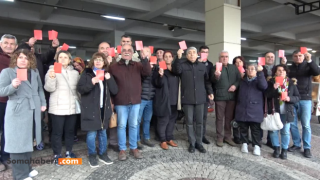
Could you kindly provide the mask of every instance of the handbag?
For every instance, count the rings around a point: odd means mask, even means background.
[[[117,114],[118,113],[114,112],[114,106],[110,98],[111,107],[112,111],[112,113],[109,124],[109,128],[113,128],[117,127]]]
[[[75,110],[76,114],[81,114],[81,102],[79,97],[73,93],[69,84],[67,80],[63,74],[61,72],[61,74],[67,83],[68,86],[70,91],[71,91],[72,94],[75,99]]]
[[[283,128],[283,124],[280,118],[280,114],[276,112],[275,113],[274,102],[274,98],[272,98],[272,114],[268,114],[267,107],[267,98],[265,98],[265,106],[264,119],[260,126],[262,130],[274,131],[279,130]]]

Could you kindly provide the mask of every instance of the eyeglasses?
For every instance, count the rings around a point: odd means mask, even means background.
[[[122,52],[127,52],[132,53],[133,52],[132,49],[122,49]]]
[[[255,71],[257,69],[247,69],[247,71]]]
[[[103,62],[105,61],[101,58],[97,58],[93,60],[96,62]]]

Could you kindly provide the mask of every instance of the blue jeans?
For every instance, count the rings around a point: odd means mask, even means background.
[[[149,140],[150,138],[150,124],[153,112],[153,101],[151,100],[141,100],[140,108],[139,113],[138,119],[137,136],[137,141],[140,141],[140,126],[142,118],[143,116],[143,137],[145,140]]]
[[[119,105],[115,106],[115,109],[117,113],[118,117],[117,116],[118,124],[117,128],[119,149],[122,150],[126,150],[126,130],[127,122],[129,125],[129,141],[130,149],[137,149],[137,132],[138,118],[140,106],[140,104],[137,104],[133,105]]]
[[[296,109],[295,112],[296,115],[294,119],[294,122],[291,123],[291,133],[294,145],[294,146],[301,147],[301,140],[298,127],[298,117],[300,118],[302,126],[302,130],[303,148],[306,149],[311,149],[311,127],[310,125],[311,115],[312,101],[310,100],[300,100],[299,102],[295,104]]]
[[[290,140],[290,123],[286,123],[286,114],[280,114],[280,117],[283,124],[283,128],[280,130],[281,138],[281,148],[284,149],[288,149],[288,147]],[[275,131],[269,131],[269,135],[273,146],[280,147],[279,138],[279,130]]]
[[[89,155],[96,154],[96,145],[95,140],[98,133],[99,150],[99,154],[101,155],[105,153],[106,151],[107,142],[107,138],[106,129],[102,129],[104,130],[90,131],[88,131],[87,134],[87,139],[86,141],[88,149],[88,153]]]

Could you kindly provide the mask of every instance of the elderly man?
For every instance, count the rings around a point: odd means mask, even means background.
[[[3,69],[4,69],[9,67],[10,61],[10,55],[15,51],[18,46],[17,45],[17,40],[15,36],[8,34],[6,34],[1,37],[0,42],[0,74]],[[5,140],[4,133],[4,120],[7,102],[8,98],[6,97],[0,97],[0,125],[1,143],[1,147],[0,156],[1,154],[0,163],[0,172],[5,170],[6,168],[3,163],[9,158],[9,154],[4,151]]]
[[[107,58],[108,63],[111,64],[113,59],[111,58],[113,57],[109,56],[108,49],[110,48],[110,44],[107,42],[101,42],[98,47],[98,52],[105,54],[105,55]]]
[[[132,46],[132,39],[131,37],[127,35],[125,35],[121,36],[121,38],[120,45],[123,46],[127,44],[128,45]],[[140,62],[139,55],[137,52],[133,52],[132,59],[133,61]],[[121,55],[118,55],[116,52],[116,60],[117,62],[121,60]]]
[[[232,136],[231,127],[231,122],[234,117],[235,101],[235,96],[236,96],[235,92],[239,85],[241,77],[240,73],[236,66],[228,63],[229,61],[229,53],[226,51],[222,51],[219,55],[219,62],[222,63],[222,69],[216,69],[216,66],[214,66],[211,75],[211,79],[215,85],[215,97],[216,119],[216,125],[217,141],[216,143],[218,147],[221,147],[225,144],[222,142],[225,142],[232,146],[236,146],[232,139],[231,134]],[[224,129],[224,134],[222,133]]]
[[[177,59],[172,66],[172,72],[179,75],[181,79],[181,104],[183,105],[183,109],[185,113],[186,118],[188,139],[190,144],[188,151],[191,153],[195,153],[195,148],[199,150],[201,153],[205,153],[206,151],[202,145],[203,132],[203,119],[204,105],[206,102],[206,94],[208,95],[209,99],[213,100],[213,93],[211,84],[204,64],[197,61],[197,50],[194,46],[187,49],[186,56],[188,60],[180,60],[184,51],[180,48],[177,53],[178,55]],[[196,129],[194,133],[193,121],[195,117],[196,123]]]
[[[297,109],[295,117],[294,122],[291,123],[291,133],[293,142],[293,146],[288,149],[289,153],[301,149],[301,140],[297,123],[297,117],[299,117],[301,121],[302,127],[302,137],[304,152],[304,156],[307,158],[311,158],[311,130],[310,123],[311,119],[312,103],[312,81],[311,83],[312,76],[316,76],[320,74],[320,69],[317,65],[311,58],[311,54],[308,53],[304,55],[299,51],[293,51],[293,65],[289,67],[290,72],[289,75],[290,78],[297,78],[297,85],[299,93],[301,98],[299,102],[294,105],[298,108]]]
[[[132,61],[133,49],[131,45],[126,44],[122,47],[121,56],[121,60],[110,67],[109,71],[114,77],[118,86],[119,90],[118,94],[114,97],[114,101],[115,109],[118,115],[118,130],[118,142],[120,151],[119,156],[120,161],[126,160],[126,130],[127,122],[129,125],[129,134],[130,154],[139,159],[143,157],[137,148],[137,133],[138,117],[140,108],[141,100],[141,76],[151,76],[151,68],[150,63],[146,60],[142,60],[141,63]]]

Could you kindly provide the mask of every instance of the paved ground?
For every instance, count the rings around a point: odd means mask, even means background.
[[[131,155],[127,161],[121,162],[117,161],[117,154],[111,150],[108,150],[109,157],[114,161],[114,165],[102,165],[101,163],[99,168],[92,169],[88,164],[87,152],[85,141],[85,134],[81,132],[80,141],[75,144],[74,151],[77,156],[83,158],[83,165],[73,166],[65,166],[57,167],[51,164],[41,165],[32,165],[39,171],[39,175],[34,179],[38,180],[51,179],[63,179],[70,180],[81,179],[96,180],[100,179],[139,180],[154,180],[158,179],[167,180],[214,180],[231,180],[235,179],[252,180],[250,179],[276,180],[280,179],[287,180],[305,180],[320,179],[320,153],[319,149],[320,145],[320,126],[316,117],[313,117],[312,122],[313,135],[312,138],[312,148],[313,158],[309,159],[304,158],[301,152],[292,153],[288,154],[288,160],[275,159],[271,155],[273,150],[266,146],[262,146],[262,155],[259,157],[252,155],[252,148],[250,147],[249,154],[244,154],[240,152],[240,147],[231,147],[225,144],[223,148],[217,147],[214,143],[215,131],[213,114],[209,114],[207,137],[212,143],[209,145],[204,145],[208,152],[205,155],[198,152],[191,154],[187,151],[188,146],[186,132],[185,128],[182,132],[175,130],[175,139],[180,147],[174,148],[170,147],[167,151],[162,150],[158,145],[153,148],[146,148],[142,151],[144,158],[140,160],[135,160]],[[42,151],[36,151],[32,154],[34,159],[52,159],[52,151],[49,145],[46,145],[46,149]],[[11,174],[11,168],[0,174],[0,180],[12,179]],[[178,129],[182,130],[182,125],[177,125]]]

